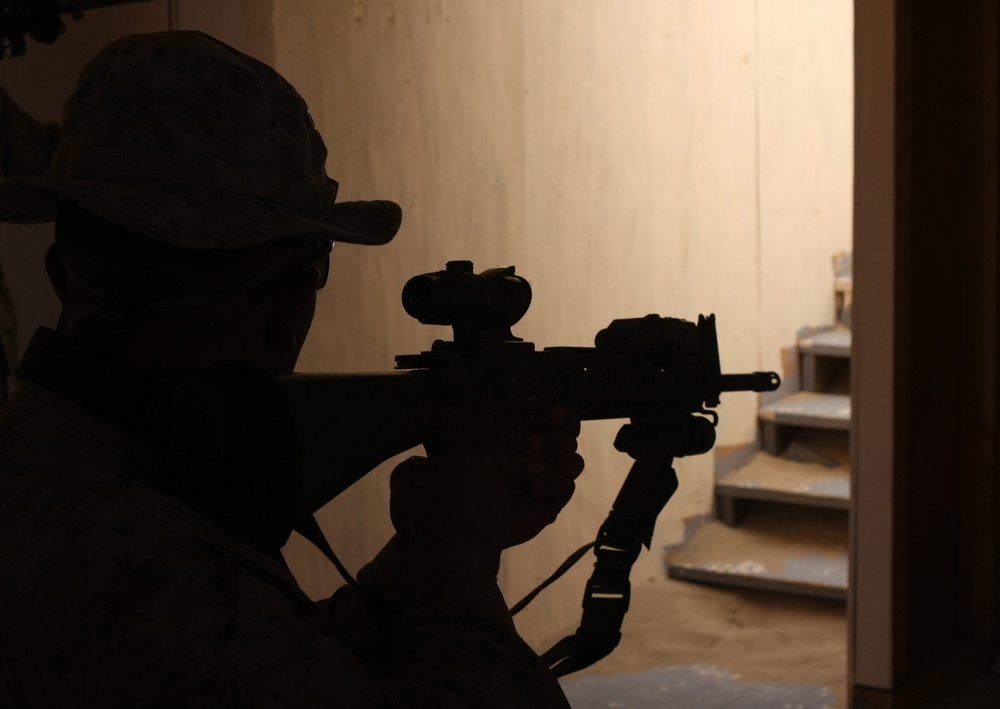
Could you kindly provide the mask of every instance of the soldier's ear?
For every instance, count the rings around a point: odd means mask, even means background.
[[[52,244],[47,251],[45,259],[45,268],[49,279],[57,296],[61,303],[65,303],[68,285],[69,277],[56,244]]]

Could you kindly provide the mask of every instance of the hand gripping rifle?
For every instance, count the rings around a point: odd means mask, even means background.
[[[721,374],[714,316],[700,316],[697,323],[655,315],[615,321],[598,333],[594,347],[550,347],[540,351],[513,335],[510,327],[524,316],[531,302],[531,286],[510,267],[474,273],[471,261],[453,261],[442,271],[413,277],[401,293],[406,312],[424,324],[451,325],[455,339],[435,342],[429,352],[396,356],[397,372],[376,374],[295,374],[279,379],[300,437],[302,466],[301,516],[308,516],[388,458],[422,444],[429,452],[450,446],[493,444],[519,448],[524,435],[544,426],[550,406],[561,403],[574,408],[582,420],[631,419],[619,432],[614,446],[636,460],[597,539],[576,555],[594,547],[597,561],[584,598],[584,615],[579,629],[543,656],[558,675],[577,670],[608,654],[617,644],[629,597],[628,574],[642,546],[649,548],[656,517],[678,486],[672,458],[708,452],[715,443],[716,408],[723,392],[776,390],[781,381],[776,373]],[[331,442],[336,446],[336,464],[328,464]]]

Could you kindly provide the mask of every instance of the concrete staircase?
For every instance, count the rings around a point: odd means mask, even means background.
[[[840,272],[835,282],[838,308],[837,324],[829,328],[799,333],[797,344],[800,367],[800,389],[760,408],[761,447],[735,469],[718,476],[716,487],[716,518],[705,523],[681,546],[668,555],[668,574],[674,578],[732,586],[762,589],[835,599],[846,599],[848,582],[848,511],[850,500],[849,435],[851,411],[849,389],[851,341],[850,322],[850,276]]]

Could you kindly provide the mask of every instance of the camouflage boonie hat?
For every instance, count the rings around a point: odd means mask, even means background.
[[[300,95],[272,68],[203,33],[189,30],[124,36],[106,47],[82,69],[76,88],[64,105],[63,138],[46,175],[11,177],[0,183],[0,221],[31,223],[53,220],[59,199],[71,199],[87,212],[161,242],[185,248],[236,248],[292,236],[310,236],[360,244],[385,244],[397,233],[401,218],[400,206],[388,201],[335,203],[338,184],[325,173],[327,150]]]

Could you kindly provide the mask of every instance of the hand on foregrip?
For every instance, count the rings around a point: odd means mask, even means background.
[[[573,494],[576,479],[583,470],[583,459],[576,453],[580,422],[575,412],[565,407],[554,407],[550,412],[548,428],[526,437],[522,453],[495,447],[473,447],[450,450],[429,458],[414,457],[400,464],[392,473],[390,511],[394,526],[404,538],[414,539],[434,535],[450,537],[466,545],[495,570],[502,549],[528,541],[554,520]]]

